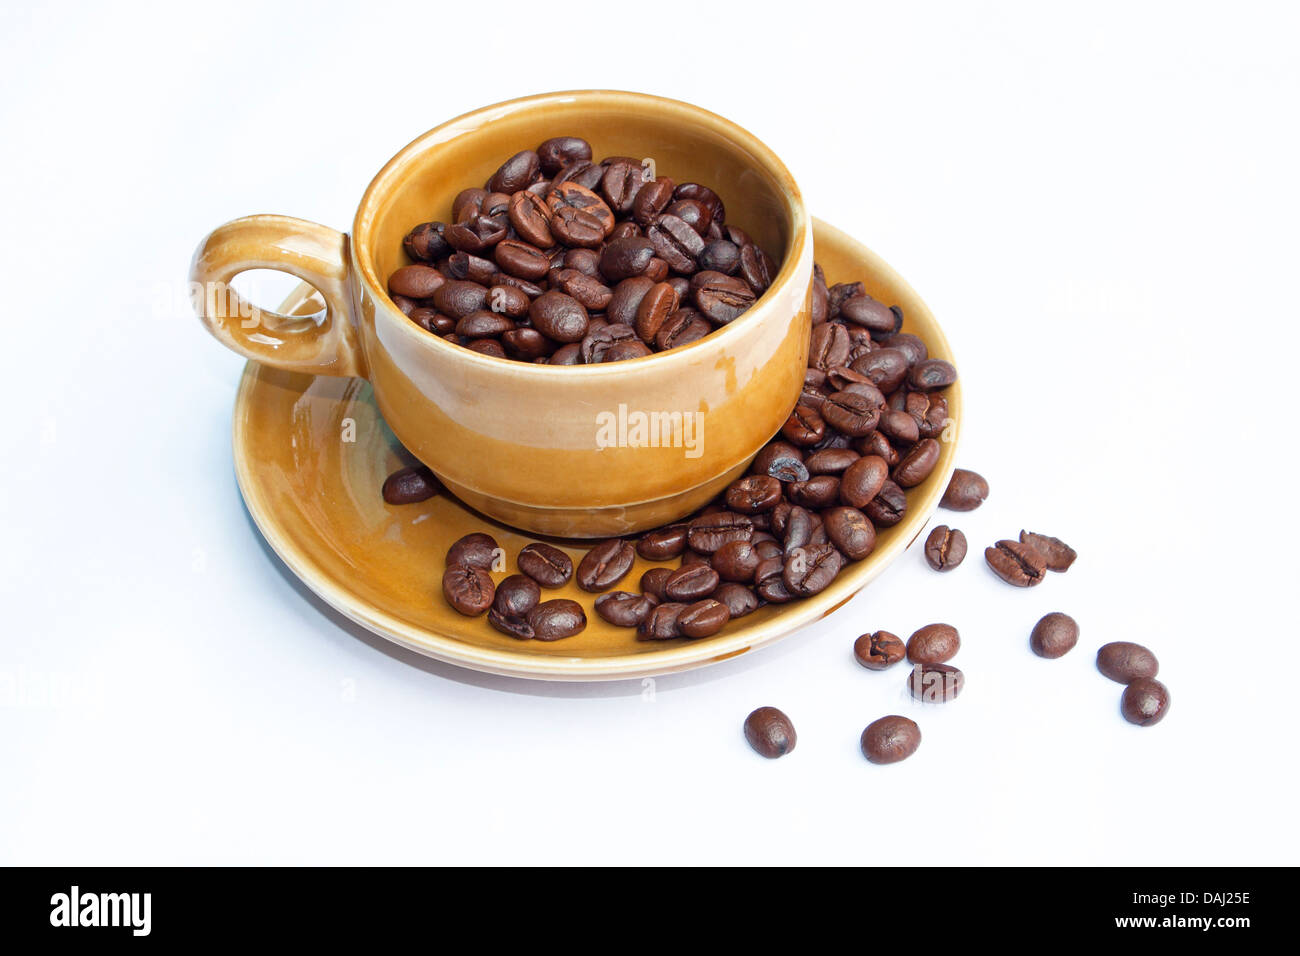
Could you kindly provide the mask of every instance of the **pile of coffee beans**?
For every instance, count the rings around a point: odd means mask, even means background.
[[[615,155],[595,163],[590,143],[575,136],[557,136],[507,159],[482,187],[462,190],[453,202],[449,220],[417,224],[403,240],[411,263],[395,270],[387,281],[391,298],[410,319],[428,331],[482,354],[542,364],[577,365],[630,359],[688,344],[737,319],[765,292],[779,267],[742,229],[727,223],[724,201],[707,185],[655,176],[651,162]]]

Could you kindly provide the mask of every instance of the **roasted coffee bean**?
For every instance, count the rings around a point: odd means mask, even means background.
[[[782,436],[795,445],[806,447],[815,445],[823,439],[826,433],[826,423],[817,411],[805,405],[798,405],[793,411],[781,429]]]
[[[824,527],[831,544],[845,556],[851,560],[859,560],[869,555],[874,548],[876,540],[875,528],[863,513],[856,507],[832,507],[823,514]]]
[[[616,283],[644,273],[655,253],[654,248],[650,241],[642,237],[615,239],[607,243],[601,252],[599,263],[600,272],[608,281]]]
[[[536,638],[535,632],[526,615],[511,615],[503,613],[497,609],[495,605],[488,611],[487,620],[492,627],[501,632],[520,640],[528,640]]]
[[[601,182],[601,191],[611,209],[618,215],[630,214],[633,209],[636,197],[646,181],[645,171],[641,163],[631,160],[621,159],[608,164]]]
[[[669,316],[655,337],[655,344],[661,351],[683,346],[699,340],[712,331],[712,326],[705,320],[699,317],[693,309],[683,308]]]
[[[546,360],[550,365],[576,365],[583,364],[579,343],[570,343],[559,348]]]
[[[942,359],[928,359],[912,367],[908,379],[910,385],[920,391],[932,391],[944,388],[954,383],[957,377],[956,371],[952,364]]]
[[[489,338],[483,338],[470,340],[462,338],[458,344],[463,345],[472,351],[498,358],[504,358],[506,354],[503,346],[499,341]]]
[[[728,508],[735,512],[750,515],[769,510],[781,500],[782,490],[780,479],[769,475],[749,475],[733,482],[725,491],[725,500]]]
[[[683,636],[677,625],[678,618],[688,605],[676,602],[660,603],[653,608],[637,626],[637,640],[667,640]]]
[[[443,573],[442,588],[444,596],[450,606],[461,614],[468,616],[476,616],[485,613],[493,603],[495,587],[489,572],[480,568],[463,565],[449,565]]]
[[[529,316],[533,326],[553,340],[563,343],[579,342],[585,335],[590,321],[587,311],[575,298],[553,290],[547,292],[532,302],[529,311]]]
[[[821,406],[820,413],[827,424],[844,434],[855,437],[864,436],[875,428],[880,418],[880,408],[863,395],[849,391],[840,391],[830,394]]]
[[[886,480],[877,495],[861,509],[877,528],[893,526],[901,521],[906,511],[906,496],[901,487],[891,480]]]
[[[772,460],[768,466],[768,476],[774,478],[780,482],[799,482],[808,480],[810,476],[808,470],[802,461],[793,457],[780,457]]]
[[[887,393],[895,391],[908,375],[907,357],[900,349],[880,348],[871,351],[853,361],[850,368],[868,379],[883,392]]]
[[[828,308],[830,321],[838,319],[844,301],[855,296],[861,296],[866,294],[864,284],[859,281],[847,283],[837,283],[829,287],[828,294]]]
[[[860,454],[852,449],[840,448],[823,448],[810,454],[805,463],[809,475],[841,475],[853,464],[861,458]]]
[[[896,332],[897,318],[888,306],[863,293],[842,300],[839,310],[839,317],[847,321],[881,335]]]
[[[635,330],[629,326],[621,324],[601,325],[592,322],[587,333],[580,344],[583,362],[587,364],[595,364],[604,361],[609,351],[620,343],[635,339],[636,335]]]
[[[388,285],[390,293],[414,299],[424,299],[431,298],[448,281],[439,271],[431,266],[422,264],[412,264],[398,269],[391,274]]]
[[[831,583],[841,570],[844,560],[839,551],[831,544],[813,544],[803,548],[788,549],[783,574],[783,583],[792,594],[805,597],[819,593]]]
[[[711,559],[711,555],[701,553],[689,548],[683,554],[681,560],[681,566],[697,564],[710,564]]]
[[[854,655],[859,664],[871,670],[883,670],[901,661],[906,655],[906,649],[902,639],[890,632],[882,630],[859,636],[854,644]]]
[[[904,397],[904,408],[917,422],[921,436],[927,438],[936,438],[943,434],[944,430],[950,422],[947,403],[942,395],[911,392]]]
[[[644,534],[637,542],[636,551],[641,557],[651,561],[662,561],[680,556],[685,549],[687,536],[687,526],[682,523],[653,530]]]
[[[1032,587],[1040,583],[1046,575],[1047,565],[1046,559],[1035,547],[1017,541],[1007,539],[998,541],[994,546],[986,548],[985,555],[988,566],[1006,583],[1019,587]]]
[[[514,319],[519,319],[527,316],[530,303],[528,296],[516,288],[506,285],[494,285],[488,289],[487,302],[490,311],[504,315]]]
[[[671,574],[664,584],[664,593],[668,600],[688,603],[699,600],[711,594],[720,582],[719,574],[708,564],[683,565]]]
[[[394,293],[390,293],[390,297],[393,302],[403,314],[409,317],[419,306],[418,302],[407,297]]]
[[[515,574],[507,577],[497,586],[492,606],[493,610],[503,617],[516,618],[524,616],[540,602],[540,589],[536,581],[524,574]]]
[[[703,316],[716,325],[724,325],[733,321],[746,311],[756,300],[752,290],[743,280],[715,271],[697,273],[692,279],[692,292],[696,307]],[[682,224],[682,228],[695,235],[688,227]]]
[[[783,579],[784,557],[762,560],[755,574],[757,595],[769,604],[782,604],[795,600],[796,595],[787,588]]]
[[[949,701],[956,698],[964,688],[964,675],[961,670],[951,665],[940,663],[936,664],[916,664],[909,676],[908,683],[909,692],[914,699],[927,703],[936,703]]]
[[[711,271],[733,276],[740,266],[741,256],[741,251],[739,247],[725,239],[716,239],[705,243],[697,259],[698,268],[702,271]]]
[[[538,280],[546,276],[550,268],[550,259],[541,249],[522,241],[507,238],[500,241],[494,249],[494,259],[501,270],[519,278],[530,280]]]
[[[685,637],[696,639],[708,637],[717,633],[731,620],[728,606],[719,601],[712,599],[703,599],[690,604],[677,617],[677,627]]]
[[[871,501],[879,495],[888,478],[889,468],[884,459],[876,455],[864,455],[852,463],[841,476],[840,489],[840,498],[846,504],[859,509],[866,508]]]
[[[1154,678],[1158,673],[1159,665],[1155,655],[1144,646],[1129,642],[1112,642],[1101,647],[1097,653],[1096,664],[1099,671],[1109,679],[1125,684],[1144,678]]]
[[[483,285],[505,280],[495,262],[467,252],[456,252],[447,259],[446,270],[449,279],[467,280]]]
[[[705,555],[710,555],[730,541],[749,540],[753,532],[753,523],[748,516],[730,512],[699,515],[688,524],[688,544],[691,549]]]
[[[464,280],[449,280],[439,287],[433,297],[434,304],[438,311],[457,321],[470,313],[488,308],[488,290],[478,283]]]
[[[919,427],[915,419],[905,411],[888,408],[881,412],[878,424],[878,430],[890,439],[907,444],[916,443],[920,438]]]
[[[642,357],[653,354],[649,346],[638,340],[630,340],[617,343],[607,350],[603,358],[603,362],[615,362]]]
[[[914,664],[941,664],[949,660],[957,654],[960,648],[960,639],[957,629],[947,624],[937,623],[924,626],[912,634],[907,643],[907,659]]]
[[[931,568],[937,571],[949,571],[961,564],[966,555],[968,546],[965,534],[958,529],[952,529],[945,525],[938,525],[931,531],[924,544],[924,556]]]
[[[619,582],[631,569],[635,561],[635,550],[631,543],[623,539],[613,538],[596,545],[584,557],[578,566],[575,577],[578,586],[585,591],[596,592],[607,590]]]
[[[1019,537],[1020,542],[1032,547],[1044,556],[1048,570],[1056,572],[1065,572],[1077,558],[1077,553],[1060,539],[1042,534],[1028,532],[1021,530]]]
[[[751,541],[733,541],[725,544],[711,555],[710,562],[712,568],[721,579],[732,582],[749,583],[753,581],[755,572],[760,561],[760,555]],[[672,595],[675,600],[686,598]],[[714,591],[708,591],[704,594],[710,594]]]
[[[541,587],[553,589],[561,587],[569,581],[573,574],[573,563],[569,556],[557,547],[543,543],[531,543],[520,550],[517,560],[519,569],[538,583]]]
[[[858,440],[853,447],[864,457],[874,455],[881,458],[886,463],[887,467],[892,467],[897,464],[900,459],[898,452],[894,449],[887,437],[878,430]]]
[[[492,570],[502,553],[495,539],[484,533],[472,533],[462,537],[452,544],[447,553],[445,561],[447,567],[467,567],[485,570]]]
[[[769,540],[765,539],[752,542],[755,551],[760,561],[770,558],[783,556],[784,549],[781,543],[775,539]],[[759,532],[755,532],[756,539]]]
[[[675,185],[671,179],[661,178],[644,183],[637,193],[632,205],[633,220],[642,227],[650,225],[672,203],[672,195]]]
[[[430,263],[450,255],[452,250],[444,237],[446,223],[434,221],[416,226],[403,240],[404,249],[412,259]]]
[[[614,287],[613,294],[606,309],[609,322],[635,326],[637,312],[644,297],[656,283],[647,277],[638,276],[623,280]]]
[[[773,461],[784,458],[792,458],[802,463],[804,456],[803,451],[795,445],[780,439],[775,439],[764,446],[755,457],[750,468],[752,474],[770,474],[770,466]],[[807,480],[805,476],[796,480]]]
[[[389,475],[382,487],[382,497],[386,503],[396,505],[409,504],[424,501],[441,491],[441,484],[426,466],[417,465],[403,468]]]
[[[564,166],[552,179],[552,186],[558,186],[565,183],[574,183],[588,189],[593,190],[598,187],[603,176],[604,168],[588,160],[574,160]]]
[[[417,307],[408,315],[412,320],[426,330],[439,335],[445,335],[455,331],[456,322],[449,317],[441,314],[435,309],[424,307]]]
[[[670,268],[683,275],[694,273],[697,268],[697,258],[704,249],[704,241],[694,228],[676,215],[665,213],[655,219],[645,230],[646,238],[652,242],[657,256],[665,261]],[[753,302],[753,292],[749,290],[749,302]],[[701,310],[709,315],[709,310],[701,306]]]
[[[482,207],[483,201],[489,194],[489,190],[481,188],[474,187],[463,190],[453,199],[452,210],[452,222],[459,222],[466,218],[478,215]]]
[[[664,587],[669,576],[673,573],[673,569],[663,568],[652,568],[644,573],[639,582],[640,591],[656,600],[660,604],[665,601]]]
[[[598,215],[590,211],[569,206],[562,206],[554,210],[549,226],[554,237],[559,241],[571,246],[590,248],[599,248],[605,237],[604,224]]]
[[[531,150],[523,150],[504,162],[486,185],[490,191],[508,194],[524,189],[536,179],[541,169],[539,155]]]
[[[754,291],[756,295],[761,295],[770,285],[777,272],[776,265],[768,255],[755,243],[742,248],[740,262],[740,275]]]
[[[690,226],[702,238],[707,237],[712,223],[712,213],[706,205],[697,200],[689,199],[680,199],[674,201],[663,210],[663,214],[675,216]]]
[[[518,328],[502,333],[501,342],[509,357],[519,360],[533,360],[548,354],[554,349],[553,344],[540,333],[533,328]]]
[[[783,536],[783,547],[785,551],[790,552],[804,547],[810,543],[816,523],[814,516],[805,508],[797,505],[790,507],[783,520],[779,529]]]
[[[1051,659],[1059,658],[1069,652],[1077,643],[1079,635],[1079,627],[1072,617],[1061,612],[1052,612],[1041,618],[1033,628],[1030,638],[1031,649],[1038,656]]]
[[[654,599],[641,594],[624,591],[613,591],[601,595],[595,600],[594,609],[600,617],[613,625],[621,627],[635,627],[649,614],[656,604]]]
[[[579,603],[569,599],[557,598],[540,603],[527,614],[527,621],[532,628],[536,639],[549,642],[573,636],[585,629],[587,622],[585,612]]]
[[[577,248],[566,250],[563,259],[563,266],[568,269],[572,269],[592,277],[599,277],[598,265],[599,261],[599,253],[593,249]]]
[[[848,334],[843,325],[833,322],[827,322],[816,326],[812,329],[807,365],[827,372],[832,368],[846,365],[849,359],[850,343]]]
[[[455,327],[456,333],[464,338],[470,339],[496,337],[516,328],[515,322],[507,316],[489,311],[480,311],[471,313],[459,320]]]
[[[636,333],[642,341],[649,343],[654,341],[670,315],[677,311],[679,303],[678,293],[674,287],[666,282],[659,282],[650,288],[642,299],[637,309],[635,327]]]
[[[829,292],[823,277],[815,275],[811,300],[811,324],[815,326],[826,322],[828,318]]]
[[[909,368],[925,361],[928,357],[928,350],[923,340],[910,333],[897,332],[880,339],[881,347],[896,349],[903,352],[907,357]]]
[[[1170,703],[1170,695],[1165,685],[1154,678],[1140,677],[1128,684],[1122,695],[1121,711],[1125,719],[1131,723],[1143,726],[1151,726],[1162,720],[1168,711]]]
[[[940,455],[941,447],[935,439],[923,439],[913,446],[893,470],[893,480],[904,488],[914,487],[926,479],[936,466]]]
[[[711,597],[727,606],[731,621],[735,620],[753,612],[759,605],[759,600],[751,589],[739,583],[729,582],[722,582]]]
[[[940,503],[941,507],[951,510],[963,512],[975,510],[987,498],[989,491],[988,483],[984,478],[975,472],[959,468],[955,470]]]
[[[589,161],[592,157],[592,149],[588,142],[578,137],[570,136],[558,136],[547,139],[537,149],[541,173],[547,176],[554,176],[568,165],[580,161]]]
[[[769,759],[779,758],[790,752],[795,748],[797,737],[794,727],[788,716],[775,707],[765,706],[754,710],[744,721],[744,735],[749,744],[759,755]]]
[[[448,225],[444,233],[445,240],[458,251],[475,254],[484,252],[506,237],[508,230],[508,217],[495,217],[484,215],[477,215],[465,220]]]
[[[872,764],[888,764],[904,760],[916,752],[921,742],[921,733],[915,721],[901,715],[890,715],[878,719],[867,726],[861,735],[860,746],[863,754]]]
[[[792,503],[810,509],[818,509],[830,507],[838,501],[840,480],[836,475],[820,475],[801,482],[794,482],[787,485],[785,489],[788,497]]]
[[[616,217],[604,200],[592,190],[573,182],[565,182],[553,185],[545,198],[553,214],[552,230],[554,233],[554,218],[558,217],[563,210],[573,210],[591,217],[600,224],[602,231],[602,238],[609,235],[616,224]],[[587,243],[575,243],[580,246]]]

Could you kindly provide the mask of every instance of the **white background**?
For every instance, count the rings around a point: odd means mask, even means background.
[[[1297,340],[1297,17],[1282,4],[935,4],[693,3],[648,4],[237,4],[143,7],[5,2],[0,17],[4,422],[1,440],[0,863],[402,862],[1295,864],[1294,374]],[[415,134],[473,107],[532,92],[596,86],[637,89],[693,101],[746,125],[788,161],[815,212],[877,249],[928,299],[957,351],[968,403],[960,462],[988,476],[993,496],[972,515],[939,514],[970,536],[973,557],[942,579],[913,550],[841,612],[768,650],[699,672],[658,680],[651,702],[639,682],[578,686],[488,678],[400,653],[322,609],[269,554],[240,504],[229,451],[230,412],[242,360],[212,342],[179,300],[193,246],[217,223],[250,212],[283,212],[346,228],[370,175]],[[881,627],[902,633],[939,619],[961,628],[967,691],[957,703],[923,709],[900,696],[903,673],[869,674],[851,660],[853,637]],[[1093,669],[1095,647],[1122,638],[1155,648],[1174,704],[1161,726],[1135,729],[1118,716],[1119,688]],[[1074,570],[1026,593],[1003,586],[984,568],[979,549],[1024,527],[1061,535],[1081,552]],[[917,717],[925,743],[908,763],[875,768],[857,750],[862,726],[890,711]],[[786,709],[799,728],[798,750],[774,763],[750,753],[739,730],[748,711],[766,703]],[[1058,608],[1080,620],[1081,646],[1059,662],[1035,659],[1025,643],[1033,621]]]

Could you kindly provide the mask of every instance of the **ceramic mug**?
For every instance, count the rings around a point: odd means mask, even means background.
[[[789,415],[801,391],[809,330],[813,251],[811,223],[796,183],[780,160],[748,131],[689,103],[614,90],[541,94],[477,110],[428,131],[399,152],[376,176],[361,199],[350,236],[319,224],[281,216],[251,216],[219,226],[200,245],[192,261],[191,281],[224,294],[204,296],[199,318],[226,347],[269,366],[315,375],[358,376],[370,381],[378,408],[398,439],[460,499],[489,516],[528,532],[568,537],[605,537],[632,533],[674,521],[704,505],[737,476]],[[592,144],[595,156],[626,155],[653,160],[657,173],[713,187],[726,204],[727,222],[746,230],[781,266],[768,291],[739,319],[689,345],[631,360],[586,366],[547,366],[486,356],[449,342],[408,320],[386,293],[386,276],[408,262],[401,239],[416,223],[449,218],[452,199],[462,189],[485,182],[505,158],[556,135],[580,135]],[[326,303],[323,320],[248,309],[227,287],[232,278],[248,269],[280,269],[313,285]]]

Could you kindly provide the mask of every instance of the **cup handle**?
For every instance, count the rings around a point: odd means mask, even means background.
[[[236,219],[217,228],[201,242],[194,255],[190,272],[195,308],[206,329],[231,350],[272,367],[309,374],[365,377],[366,371],[350,303],[347,235],[311,221],[276,215],[259,215]],[[251,268],[284,271],[312,285],[323,298],[327,309],[322,323],[311,317],[284,315],[247,304],[229,284],[236,275]]]

